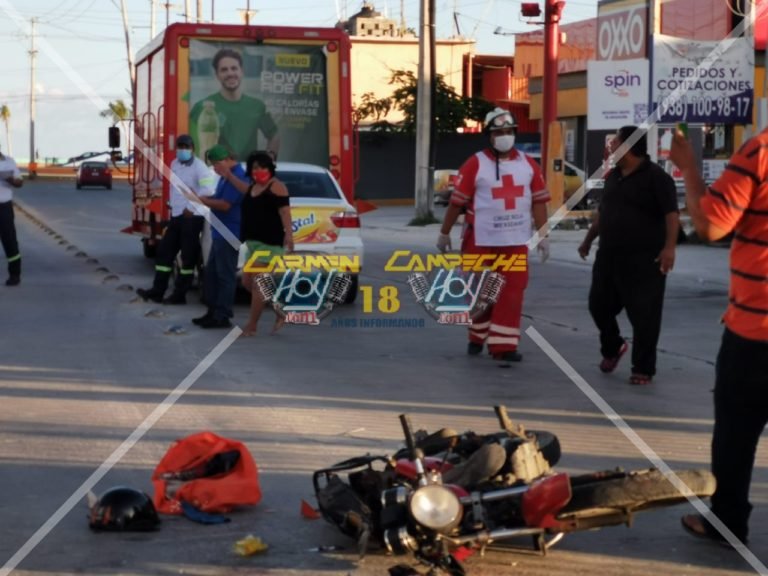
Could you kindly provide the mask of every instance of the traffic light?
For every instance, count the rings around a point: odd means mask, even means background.
[[[521,3],[521,12],[523,17],[530,18],[535,18],[541,16],[541,11],[540,7],[538,3]]]
[[[120,148],[120,131],[117,126],[109,127],[109,131],[108,136],[109,146],[111,149]]]

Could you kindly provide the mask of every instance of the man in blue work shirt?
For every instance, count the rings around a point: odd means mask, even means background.
[[[193,319],[193,323],[203,328],[232,328],[230,320],[236,291],[236,279],[239,245],[242,193],[225,178],[221,178],[217,185],[215,194],[210,197],[200,197],[200,202],[211,208],[212,243],[206,265],[204,283],[205,301],[209,309],[204,316]],[[208,151],[207,156],[216,173],[220,175],[230,173],[244,182],[249,182],[244,170],[227,148],[222,145],[216,145]]]

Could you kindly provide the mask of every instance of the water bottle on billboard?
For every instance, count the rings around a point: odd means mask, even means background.
[[[198,133],[199,153],[200,157],[204,159],[209,149],[218,144],[220,134],[220,130],[218,116],[215,109],[215,103],[212,101],[204,101],[203,108],[198,121]]]

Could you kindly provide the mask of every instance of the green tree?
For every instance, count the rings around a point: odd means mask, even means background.
[[[411,134],[415,132],[416,121],[417,79],[414,72],[399,70],[393,72],[389,83],[396,87],[390,98],[375,99],[371,93],[364,95],[362,103],[355,109],[356,120],[373,119],[372,129],[383,130]],[[432,114],[437,133],[454,133],[460,128],[464,127],[467,120],[482,121],[486,113],[493,109],[493,104],[481,98],[469,98],[461,96],[450,86],[446,84],[442,75],[437,75],[435,106]],[[380,119],[393,109],[401,111],[405,119],[400,123],[395,125]]]
[[[5,126],[6,140],[8,151],[8,155],[12,157],[12,148],[10,136],[10,123],[11,113],[9,108],[5,103],[0,106],[0,118]]]
[[[133,116],[133,111],[131,107],[125,103],[124,99],[119,99],[113,102],[109,102],[107,109],[103,110],[99,113],[101,117],[112,119],[113,125],[121,124],[120,125],[125,136],[128,134],[127,129],[127,123]]]

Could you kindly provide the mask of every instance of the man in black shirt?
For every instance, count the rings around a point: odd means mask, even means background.
[[[633,330],[632,369],[630,384],[649,384],[656,371],[656,348],[660,332],[666,275],[673,267],[679,227],[679,213],[674,180],[648,157],[645,132],[634,126],[621,127],[611,144],[611,151],[617,157],[616,166],[606,178],[604,191],[597,215],[578,251],[585,260],[595,238],[601,237],[593,269],[592,284],[589,296],[589,310],[600,333],[602,360],[599,367],[603,373],[611,373],[629,346],[621,336],[616,317],[625,308]]]

